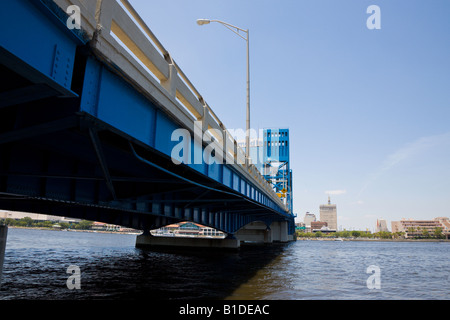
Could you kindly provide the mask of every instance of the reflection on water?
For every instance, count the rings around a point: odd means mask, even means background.
[[[450,243],[435,242],[431,243],[418,242],[414,243],[378,242],[346,241],[342,242],[326,241],[298,241],[291,244],[247,282],[241,285],[228,299],[245,299],[298,300],[303,299],[362,300],[377,299],[381,300],[398,299],[432,299],[445,300],[450,299]],[[372,265],[380,267],[381,290],[369,289],[367,285],[367,280],[373,273],[367,273],[367,268]]]
[[[267,246],[244,246],[237,252],[177,250],[151,251],[134,248],[136,236],[130,235],[10,229],[8,235],[3,280],[0,292],[0,299],[54,299],[58,300],[117,299],[249,299],[253,300],[268,299],[278,300],[321,299],[450,299],[449,257],[450,243],[416,243],[303,241]],[[381,270],[381,290],[369,290],[365,282],[369,276],[366,272],[368,265],[378,265]],[[81,290],[69,290],[65,284],[69,276],[66,271],[70,265],[80,266]]]

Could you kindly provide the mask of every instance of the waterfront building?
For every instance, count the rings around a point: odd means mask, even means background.
[[[115,232],[138,232],[138,230],[133,229],[129,228],[125,228],[121,226],[117,225],[104,223],[100,222],[93,222],[91,229],[92,230],[96,231]]]
[[[449,219],[440,217],[432,220],[420,220],[406,219],[404,218],[399,221],[391,221],[392,233],[401,232],[405,233],[405,238],[412,237],[419,237],[424,235],[424,233],[434,234],[437,228],[440,228],[444,236],[450,232],[450,226]]]
[[[202,229],[200,233],[200,236],[209,237],[225,237],[225,234],[222,232],[216,229],[209,227],[202,226]]]
[[[376,232],[387,232],[389,231],[387,225],[387,223],[385,219],[377,219],[376,230]]]
[[[337,211],[336,204],[331,204],[330,196],[328,196],[328,204],[320,205],[320,221],[325,222],[327,222],[328,228],[332,230],[337,231]]]
[[[447,217],[438,217],[433,220],[435,220],[439,221],[442,225],[444,229],[445,232],[450,232],[450,219]]]
[[[190,222],[182,222],[168,225],[155,230],[151,230],[151,234],[157,236],[164,236],[187,237],[218,237],[223,238],[226,236],[223,232],[210,227],[204,226],[196,223]]]
[[[321,230],[324,227],[328,227],[328,226],[327,222],[319,221],[314,221],[312,222],[310,227],[312,232],[316,232]]]

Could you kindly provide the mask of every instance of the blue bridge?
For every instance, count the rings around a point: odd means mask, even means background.
[[[143,230],[143,235],[138,237],[137,244],[147,244],[151,237],[148,231],[176,222],[191,221],[223,231],[230,241],[291,241],[295,232],[294,216],[238,145],[227,129],[127,0],[16,0],[5,3],[0,13],[0,189],[0,209],[54,215],[109,223]]]

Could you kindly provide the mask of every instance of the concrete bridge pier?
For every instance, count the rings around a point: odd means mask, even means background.
[[[288,221],[276,221],[271,223],[270,228],[263,222],[257,221],[249,224],[239,230],[235,233],[235,237],[239,239],[242,242],[270,243],[277,242],[283,242],[281,243],[292,241],[293,237],[288,235]]]
[[[136,247],[139,248],[172,247],[170,248],[196,248],[211,249],[215,248],[220,249],[238,249],[240,246],[240,240],[233,237],[229,237],[224,239],[206,238],[173,237],[164,237],[154,236],[149,233],[145,233],[136,237]]]
[[[286,221],[280,221],[282,222],[275,221],[270,226],[272,234],[272,238],[273,242],[283,242],[281,243],[289,242],[288,231],[288,222]]]
[[[0,286],[1,288],[2,277],[3,267],[5,252],[7,238],[7,234],[8,228],[9,227],[0,225]]]
[[[272,230],[268,228],[266,224],[262,222],[256,221],[257,222],[252,222],[248,224],[236,232],[235,237],[240,240],[238,241],[245,242],[268,243],[273,243],[273,237]]]

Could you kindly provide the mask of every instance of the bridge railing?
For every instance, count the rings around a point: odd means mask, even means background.
[[[158,106],[178,122],[184,125],[186,129],[192,131],[197,120],[202,122],[202,132],[214,135],[214,131],[218,130],[223,135],[215,136],[218,146],[223,152],[223,159],[233,159],[234,166],[245,177],[259,187],[265,190],[265,194],[285,209],[284,204],[277,196],[270,185],[260,173],[256,166],[250,163],[242,149],[202,96],[176,63],[171,56],[127,0],[52,0],[65,12],[70,5],[75,5],[79,7],[81,12],[81,27],[90,40],[91,47],[103,60],[123,74],[139,88],[142,93],[158,103]]]

